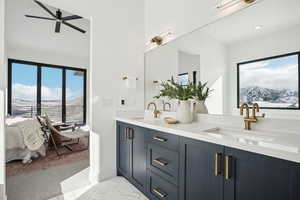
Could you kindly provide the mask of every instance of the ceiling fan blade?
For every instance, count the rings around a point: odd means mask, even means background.
[[[57,21],[56,24],[55,28],[55,32],[58,33],[60,32],[61,24],[61,22]]]
[[[29,15],[25,15],[26,17],[39,19],[52,20],[57,20],[53,18],[44,17]]]
[[[82,17],[77,15],[73,15],[71,16],[67,16],[62,18],[62,20],[66,21],[70,20],[81,19]]]
[[[67,22],[63,21],[62,22],[62,23],[78,31],[82,33],[85,33],[86,31],[71,24]]]
[[[52,12],[44,5],[40,2],[36,0],[33,1],[36,3],[41,7],[52,16],[55,18],[56,18],[56,15]]]

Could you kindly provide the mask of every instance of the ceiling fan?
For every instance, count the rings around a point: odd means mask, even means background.
[[[61,28],[61,24],[63,24],[72,28],[82,33],[85,33],[86,31],[82,29],[67,22],[68,21],[78,19],[79,19],[83,18],[77,15],[66,16],[64,17],[62,16],[62,12],[58,9],[55,14],[51,11],[44,5],[40,2],[36,0],[33,1],[36,3],[53,17],[53,18],[44,17],[29,15],[25,15],[26,17],[39,19],[56,21],[55,30],[56,33],[60,33]]]

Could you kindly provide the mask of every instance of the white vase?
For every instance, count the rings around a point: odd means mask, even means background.
[[[191,110],[191,105],[190,101],[186,100],[187,101],[179,101],[177,111],[176,113],[177,119],[180,123],[191,123],[193,119],[192,113]]]
[[[194,110],[196,114],[197,113],[208,114],[208,110],[205,104],[205,101],[202,101],[196,100],[194,106],[195,106]]]

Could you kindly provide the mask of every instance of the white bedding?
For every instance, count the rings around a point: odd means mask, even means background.
[[[24,138],[24,132],[26,129],[24,131],[24,123],[30,123],[30,127],[33,123],[33,119],[24,118],[18,117],[14,117],[16,118],[7,118],[6,123],[6,162],[8,162],[14,160],[22,160],[24,164],[25,163],[32,162],[31,158],[33,157],[37,157],[39,155],[45,156],[46,152],[46,148],[44,144],[42,144],[34,151],[29,150],[29,148],[25,145]]]

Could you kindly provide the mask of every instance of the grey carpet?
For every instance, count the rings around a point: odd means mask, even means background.
[[[69,178],[87,168],[89,164],[88,160],[71,164],[50,168],[44,170],[40,170],[27,174],[17,176],[9,177],[6,182],[7,182],[7,190],[8,200],[46,200],[61,194],[69,190],[77,189],[88,184],[87,180],[80,180],[75,183],[64,185],[62,189],[61,183],[65,180]]]

